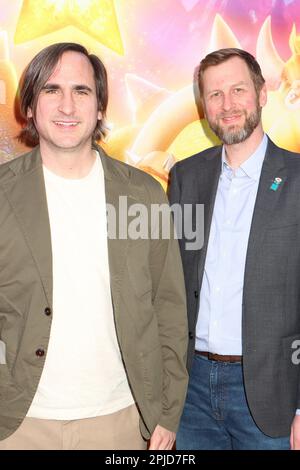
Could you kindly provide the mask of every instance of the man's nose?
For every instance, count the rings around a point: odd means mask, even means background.
[[[224,111],[227,111],[231,109],[234,105],[234,101],[233,97],[231,93],[224,93],[223,96],[223,102],[222,104]]]
[[[74,99],[72,92],[66,92],[62,93],[58,108],[59,110],[60,111],[64,113],[69,115],[73,113],[75,108],[75,104]]]

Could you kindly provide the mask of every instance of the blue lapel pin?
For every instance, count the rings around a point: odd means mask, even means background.
[[[270,187],[271,190],[276,191],[281,183],[282,183],[282,179],[278,177],[276,177],[272,183]]]

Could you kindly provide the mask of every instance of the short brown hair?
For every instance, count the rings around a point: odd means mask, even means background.
[[[242,59],[246,64],[248,68],[256,90],[257,94],[260,92],[265,82],[265,80],[262,74],[260,66],[254,57],[248,52],[244,50],[236,48],[224,48],[213,52],[207,55],[200,63],[198,71],[198,82],[200,94],[202,97],[203,93],[203,75],[205,70],[212,66],[218,65],[228,60],[233,57],[238,57]]]
[[[108,89],[106,69],[101,61],[96,55],[90,54],[84,46],[76,43],[57,43],[47,47],[41,51],[34,57],[26,68],[22,76],[19,89],[19,110],[24,126],[19,135],[19,140],[30,146],[34,146],[38,144],[39,140],[39,136],[34,123],[38,98],[43,87],[53,72],[59,60],[65,52],[72,51],[83,54],[89,61],[93,68],[98,106],[98,110],[102,112],[102,119],[98,121],[92,137],[94,141],[100,140],[106,135],[106,127],[104,122],[108,101]],[[27,118],[28,109],[32,110],[33,118]]]

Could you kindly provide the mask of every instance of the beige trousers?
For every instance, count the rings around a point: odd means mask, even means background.
[[[136,405],[132,405],[115,413],[94,418],[67,421],[26,418],[16,432],[6,439],[0,441],[0,450],[136,450],[145,450],[147,442],[142,438],[139,428],[139,417]]]

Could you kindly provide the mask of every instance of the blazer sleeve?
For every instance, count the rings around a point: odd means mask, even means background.
[[[173,229],[168,239],[164,239],[160,227],[158,239],[151,239],[151,246],[150,267],[152,279],[154,306],[157,317],[163,364],[163,382],[162,415],[158,424],[176,433],[184,404],[188,380],[188,376],[186,368],[186,359],[188,336],[186,301],[186,296],[181,258],[177,239],[175,239]],[[151,187],[151,202],[169,205],[167,197],[160,184],[156,184]],[[173,228],[172,215],[169,212],[169,222]]]

